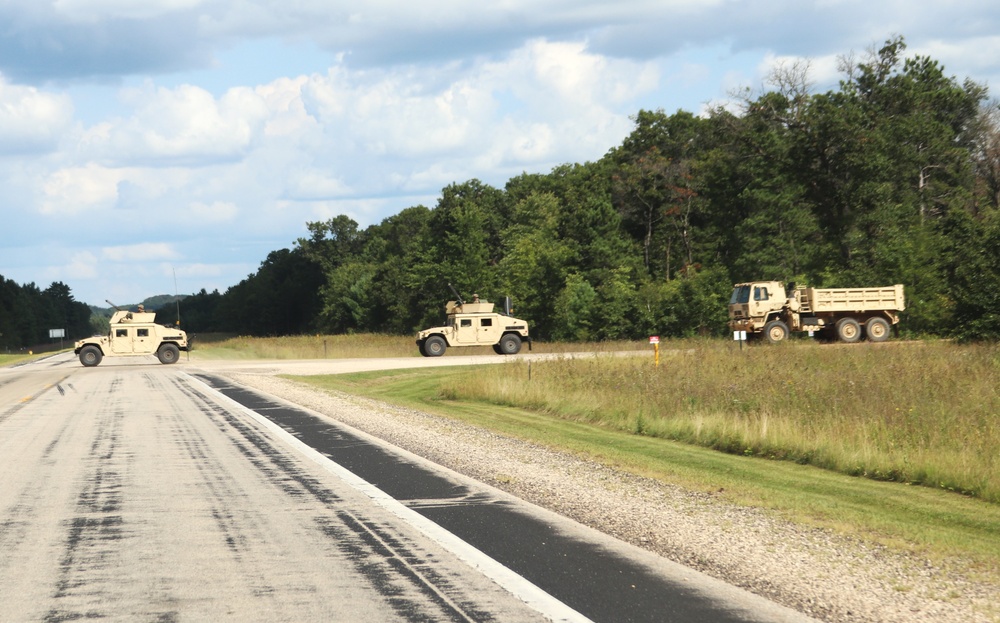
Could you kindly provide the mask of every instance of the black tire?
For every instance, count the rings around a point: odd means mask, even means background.
[[[420,340],[416,342],[418,347],[419,352],[421,356],[426,357],[428,356],[424,349],[424,340]]]
[[[79,359],[82,365],[86,367],[94,367],[100,364],[103,358],[103,353],[97,346],[91,345],[87,345],[82,348],[79,354]]]
[[[873,342],[883,342],[889,339],[890,333],[890,324],[885,318],[879,317],[872,317],[865,323],[865,330],[868,341]]]
[[[764,337],[768,343],[777,343],[785,341],[788,338],[789,332],[788,326],[782,320],[775,320],[766,324],[764,330]]]
[[[173,344],[162,344],[157,352],[157,357],[162,364],[172,364],[177,362],[179,358],[179,349],[177,345]]]
[[[843,318],[836,323],[836,330],[838,339],[843,342],[848,343],[855,343],[859,341],[861,337],[861,328],[859,323],[853,318]]]
[[[495,353],[499,355],[503,355],[504,353],[500,345],[495,343],[492,347]]]
[[[521,346],[521,340],[519,336],[515,334],[506,334],[501,339],[499,344],[500,352],[506,355],[513,355],[519,353]]]
[[[437,357],[442,355],[446,352],[447,345],[444,339],[441,336],[436,335],[429,337],[424,341],[423,350],[425,356],[432,357]]]

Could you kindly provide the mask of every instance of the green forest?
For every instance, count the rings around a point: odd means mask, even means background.
[[[535,338],[557,340],[635,339],[655,334],[671,337],[725,334],[726,306],[734,281],[777,280],[820,287],[906,285],[907,305],[900,328],[904,333],[991,341],[1000,335],[1000,108],[984,85],[952,77],[931,57],[907,56],[904,38],[894,37],[860,57],[841,57],[841,79],[835,91],[813,93],[806,64],[779,65],[760,92],[743,91],[732,106],[697,115],[690,112],[638,111],[631,134],[598,161],[560,166],[546,174],[522,173],[498,189],[474,179],[445,187],[436,206],[412,206],[364,229],[346,215],[307,224],[308,236],[268,255],[256,272],[223,293],[200,291],[181,302],[182,325],[190,331],[269,335],[366,332],[403,334],[440,322],[451,282],[466,297],[474,292],[493,301],[511,295],[517,315],[530,321]]]

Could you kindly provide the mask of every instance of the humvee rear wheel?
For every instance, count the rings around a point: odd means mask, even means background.
[[[499,345],[501,353],[507,355],[513,355],[518,353],[521,347],[521,341],[519,336],[515,334],[506,334],[501,339]]]
[[[157,352],[157,357],[162,364],[174,364],[179,358],[179,348],[174,344],[162,344]]]
[[[842,342],[849,343],[854,343],[859,341],[861,334],[860,324],[854,318],[843,318],[837,322],[836,327],[837,336]]]
[[[430,337],[425,340],[423,347],[424,354],[429,357],[437,357],[443,355],[447,347],[445,340],[441,337],[436,335]]]
[[[79,359],[82,365],[89,367],[93,367],[99,365],[103,358],[103,354],[99,348],[93,345],[89,345],[82,348],[79,354]]]
[[[890,325],[886,319],[879,317],[872,317],[867,322],[865,326],[867,339],[872,342],[883,342],[889,338]]]

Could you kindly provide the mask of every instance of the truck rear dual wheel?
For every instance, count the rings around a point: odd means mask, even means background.
[[[836,324],[837,337],[843,342],[848,343],[855,343],[859,341],[861,337],[861,327],[857,320],[853,318],[841,318]]]
[[[886,341],[889,337],[890,327],[889,323],[886,319],[879,317],[872,317],[865,323],[865,330],[867,338],[870,342],[881,342]]]

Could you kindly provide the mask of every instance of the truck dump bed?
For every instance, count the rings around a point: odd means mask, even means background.
[[[807,313],[848,312],[893,311],[901,311],[905,309],[905,302],[903,285],[896,285],[892,286],[869,288],[824,289],[816,288],[804,288],[800,290],[801,311]]]

